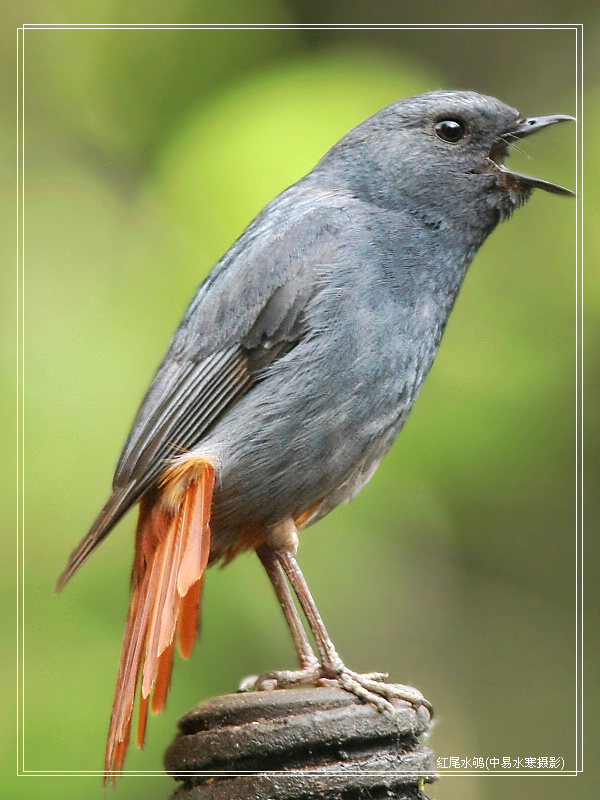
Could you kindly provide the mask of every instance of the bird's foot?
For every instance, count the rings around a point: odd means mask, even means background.
[[[322,676],[322,671],[319,663],[297,670],[286,670],[267,672],[259,676],[249,676],[242,680],[238,689],[239,692],[250,691],[267,691],[277,689],[285,689],[301,685],[318,685]]]
[[[406,685],[389,683],[387,674],[377,672],[362,674],[355,672],[340,664],[335,670],[325,668],[317,664],[298,670],[285,670],[264,673],[260,676],[249,676],[241,682],[238,691],[265,691],[290,688],[301,685],[318,685],[341,688],[351,693],[364,702],[374,705],[379,711],[393,716],[395,712],[393,704],[393,700],[402,700],[417,708],[423,705],[431,714],[433,710],[431,705],[418,689]]]
[[[369,673],[363,674],[357,673],[342,665],[335,670],[335,675],[324,676],[320,679],[319,684],[330,686],[338,686],[353,694],[361,700],[375,706],[380,712],[387,713],[393,716],[395,712],[393,704],[393,700],[402,700],[410,704],[416,709],[420,706],[425,706],[431,715],[433,710],[431,705],[418,689],[406,685],[389,683],[385,673]]]

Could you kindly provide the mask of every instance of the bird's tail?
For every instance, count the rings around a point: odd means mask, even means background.
[[[190,657],[196,636],[203,578],[210,554],[210,514],[215,476],[215,469],[207,460],[186,452],[178,457],[165,472],[158,488],[142,497],[136,537],[136,550],[132,576],[132,597],[126,626],[106,751],[105,768],[105,783],[114,778],[116,772],[122,770],[130,735],[134,702],[138,681],[140,682],[139,716],[137,731],[137,746],[143,746],[149,704],[155,713],[164,709],[170,683],[176,639],[183,658]]]

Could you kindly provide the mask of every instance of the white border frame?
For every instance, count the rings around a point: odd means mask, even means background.
[[[575,89],[577,126],[576,149],[576,268],[576,358],[575,363],[576,425],[576,507],[575,511],[576,531],[576,654],[576,759],[576,770],[457,770],[441,768],[427,774],[432,776],[453,775],[462,777],[479,776],[576,776],[583,771],[583,533],[582,504],[583,455],[582,426],[583,419],[582,364],[583,330],[582,296],[583,292],[582,257],[583,227],[582,115],[583,27],[582,23],[570,24],[317,24],[80,24],[24,24],[17,28],[17,330],[17,523],[18,528],[17,545],[17,776],[104,776],[103,770],[60,771],[46,770],[26,770],[24,766],[25,734],[23,689],[24,639],[23,633],[24,605],[24,472],[24,368],[23,357],[24,335],[25,202],[24,179],[25,169],[24,108],[25,86],[25,31],[47,29],[132,29],[273,30],[307,29],[312,30],[416,30],[420,29],[485,30],[573,30],[576,34],[576,84]],[[118,775],[126,777],[165,776],[164,770],[145,771],[127,770]],[[253,773],[229,771],[197,771],[189,775],[242,775]],[[275,771],[267,774],[290,774],[284,771]]]

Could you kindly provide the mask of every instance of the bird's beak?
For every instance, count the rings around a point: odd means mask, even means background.
[[[531,188],[539,188],[556,194],[575,197],[576,193],[562,186],[533,177],[514,172],[506,168],[501,159],[505,155],[510,144],[542,129],[561,122],[576,121],[574,117],[567,115],[551,115],[539,117],[533,117],[521,120],[501,137],[501,146],[492,148],[488,162],[494,172],[501,173],[504,182],[508,184],[513,182]]]
[[[574,121],[577,119],[569,115],[550,115],[541,117],[532,117],[518,122],[516,127],[504,135],[507,137],[520,139],[551,125],[563,122]]]

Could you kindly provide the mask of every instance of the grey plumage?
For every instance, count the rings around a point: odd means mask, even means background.
[[[308,524],[355,495],[372,473],[402,427],[435,357],[449,314],[472,257],[494,227],[527,199],[533,186],[553,186],[509,173],[501,163],[511,137],[525,135],[519,112],[492,98],[469,92],[435,92],[390,105],[351,131],[325,155],[312,172],[267,205],[213,270],[195,296],[138,413],[115,472],[113,495],[71,560],[60,582],[65,583],[122,515],[153,486],[170,459],[183,448],[198,450],[217,464],[218,476],[212,513],[212,559],[220,557],[246,524],[271,525],[311,510]],[[435,125],[442,120],[459,120],[466,133],[456,144],[439,137]]]

